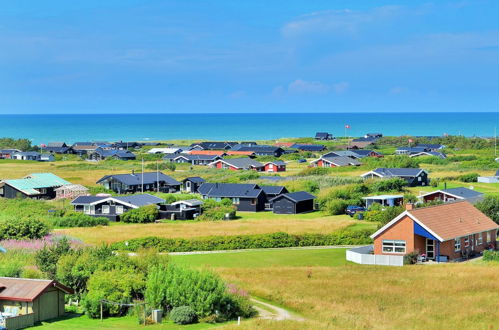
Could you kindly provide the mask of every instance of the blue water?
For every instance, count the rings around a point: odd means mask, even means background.
[[[318,131],[327,131],[336,136],[343,136],[345,123],[349,125],[348,136],[361,136],[368,132],[379,132],[385,135],[425,135],[438,136],[445,133],[454,135],[459,134],[470,136],[493,136],[495,127],[499,122],[499,113],[326,113],[302,113],[278,114],[274,113],[264,114],[128,114],[76,115],[0,115],[0,136],[31,139],[35,144],[46,143],[53,141],[64,141],[70,143],[78,141],[117,141],[189,139],[234,140],[249,140],[278,139],[284,137],[311,137]]]

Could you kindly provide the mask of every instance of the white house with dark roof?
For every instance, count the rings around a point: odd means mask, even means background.
[[[377,168],[373,170],[368,172],[361,175],[361,177],[365,179],[384,178],[394,178],[398,177],[407,181],[408,186],[425,186],[429,184],[428,172],[422,169],[418,168]]]
[[[438,190],[421,195],[418,197],[422,202],[427,203],[432,201],[453,202],[453,201],[466,200],[471,203],[474,204],[484,199],[484,194],[475,190],[462,187],[456,187],[458,188],[453,188]]]

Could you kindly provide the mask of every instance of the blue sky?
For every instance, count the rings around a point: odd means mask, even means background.
[[[0,113],[232,112],[302,112],[499,111],[499,0],[447,1],[300,1],[184,1],[111,0],[57,1],[0,0]]]

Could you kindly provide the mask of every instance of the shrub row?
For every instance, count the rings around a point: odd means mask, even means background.
[[[37,239],[41,238],[45,236],[49,233],[49,229],[48,225],[44,222],[40,220],[31,218],[21,218],[17,219],[13,219],[8,221],[0,221],[0,240],[9,239]]]
[[[223,236],[213,236],[189,239],[177,238],[162,238],[154,236],[113,243],[111,247],[116,250],[137,251],[142,248],[154,248],[162,252],[178,252],[201,251],[228,250],[262,248],[282,248],[287,247],[310,246],[347,245],[355,245],[368,244],[372,242],[369,236],[373,232],[368,230],[360,231],[350,231],[346,230],[328,234],[303,234],[297,235],[280,232],[275,233],[251,235]]]
[[[57,217],[53,218],[53,225],[57,227],[91,227],[100,225],[105,226],[109,225],[109,220],[104,217],[93,217],[85,214],[79,213],[75,213],[73,214],[67,215],[63,217]]]

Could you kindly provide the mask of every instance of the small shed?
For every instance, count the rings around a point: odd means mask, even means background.
[[[314,201],[316,197],[304,191],[282,194],[270,200],[273,206],[273,213],[280,214],[296,214],[301,213],[310,212],[314,211]]]
[[[188,177],[183,180],[182,181],[182,187],[185,192],[192,193],[197,193],[198,188],[206,181],[203,178],[199,177],[195,176],[197,177]]]
[[[364,199],[366,203],[366,208],[369,208],[372,204],[377,203],[382,205],[383,206],[388,206],[392,207],[395,206],[399,206],[403,204],[403,196],[401,195],[378,195],[380,196],[375,196],[363,197],[363,201]]]
[[[59,199],[64,198],[73,199],[77,197],[82,196],[88,195],[89,191],[89,189],[82,185],[78,184],[67,184],[55,189],[56,197],[54,198]]]

